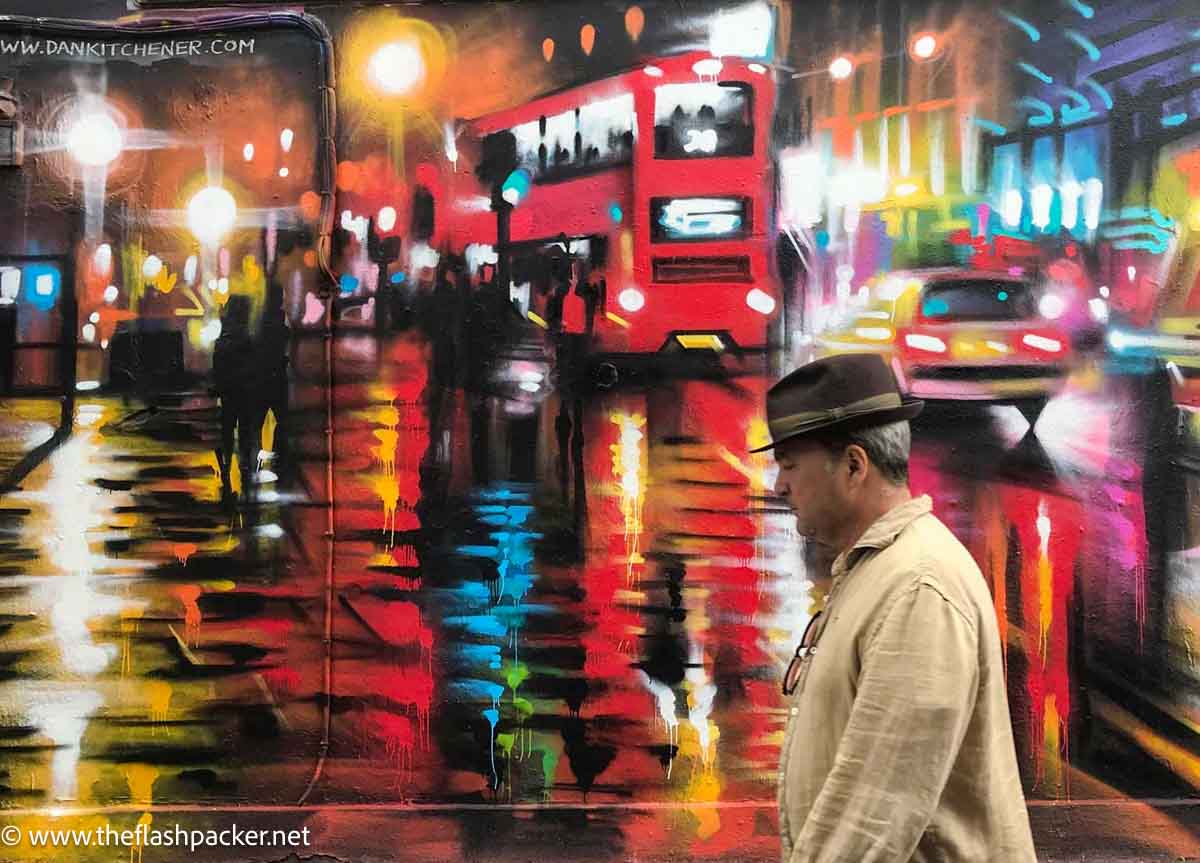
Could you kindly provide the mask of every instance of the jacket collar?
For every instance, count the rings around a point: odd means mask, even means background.
[[[883,549],[891,545],[899,534],[914,521],[932,511],[931,498],[927,495],[921,495],[893,508],[882,516],[865,531],[852,548],[842,553],[834,562],[831,575],[836,579],[848,572],[858,561],[865,550],[874,549]]]

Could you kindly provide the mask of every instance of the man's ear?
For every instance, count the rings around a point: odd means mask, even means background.
[[[846,448],[845,455],[847,459],[850,475],[857,478],[865,478],[866,472],[869,465],[869,460],[865,451],[862,447],[856,444],[852,444]]]

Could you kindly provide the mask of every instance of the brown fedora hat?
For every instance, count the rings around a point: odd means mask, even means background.
[[[860,353],[837,355],[817,360],[798,368],[777,382],[767,393],[767,420],[772,443],[750,451],[760,452],[774,448],[784,441],[815,432],[833,429],[845,430],[876,426],[911,419],[920,413],[924,405],[922,400],[902,397],[890,367],[880,355]]]

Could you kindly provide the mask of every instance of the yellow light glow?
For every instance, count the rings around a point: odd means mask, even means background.
[[[372,56],[367,69],[368,78],[379,90],[390,95],[399,95],[407,92],[420,82],[424,74],[424,65],[419,48],[415,44],[405,41],[398,41],[381,46]]]
[[[341,38],[339,96],[362,112],[363,120],[375,126],[394,130],[397,120],[396,107],[420,110],[429,108],[443,96],[441,89],[448,63],[446,42],[441,32],[428,22],[406,17],[396,9],[386,8],[356,16]]]

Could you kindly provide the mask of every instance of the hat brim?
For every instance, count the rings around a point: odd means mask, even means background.
[[[900,407],[880,409],[842,416],[834,419],[824,419],[816,421],[764,446],[749,450],[750,453],[758,453],[771,450],[788,441],[807,436],[819,431],[836,430],[854,430],[913,419],[923,411],[924,401],[919,399],[904,398]]]

